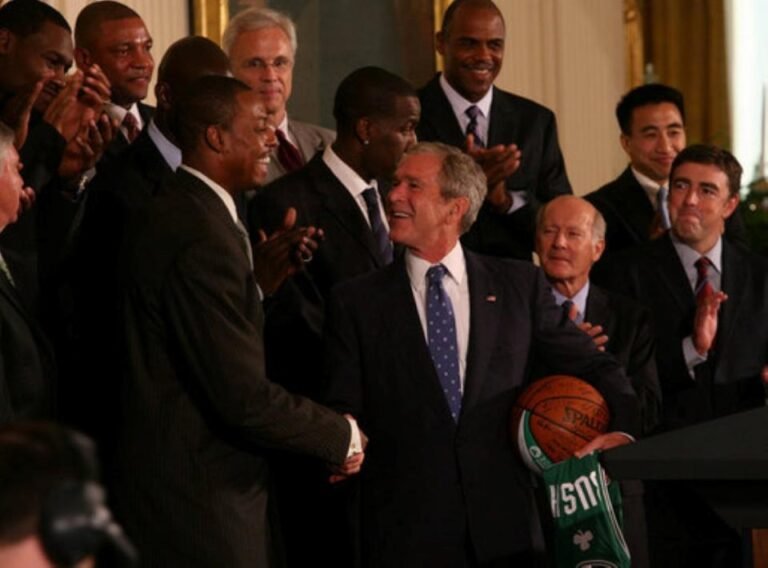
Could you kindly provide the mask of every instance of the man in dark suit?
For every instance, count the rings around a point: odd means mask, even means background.
[[[104,450],[114,445],[106,442],[105,427],[114,410],[115,385],[104,377],[118,353],[113,350],[120,349],[115,340],[120,324],[117,291],[119,287],[118,256],[129,219],[141,212],[181,164],[181,153],[172,127],[176,100],[201,76],[229,74],[228,58],[215,43],[206,38],[195,36],[180,39],[169,47],[160,63],[157,83],[155,89],[158,105],[156,114],[135,141],[122,154],[120,159],[102,167],[89,186],[82,220],[77,237],[72,275],[77,343],[70,348],[77,351],[79,372],[71,378],[76,381],[61,393],[64,418],[96,438]],[[102,401],[98,408],[83,412],[81,405],[95,397]]]
[[[531,480],[509,439],[509,414],[516,395],[529,383],[531,366],[539,361],[546,372],[572,373],[591,381],[607,398],[615,430],[637,432],[637,400],[630,384],[613,359],[597,350],[590,338],[560,314],[542,273],[530,263],[492,259],[468,252],[458,243],[460,234],[469,229],[481,205],[487,187],[480,167],[460,150],[441,144],[420,144],[408,151],[400,164],[388,200],[392,240],[406,247],[406,253],[386,268],[340,285],[334,292],[328,329],[329,402],[357,416],[372,440],[360,480],[363,566],[533,566],[533,520]],[[618,431],[599,437],[583,451],[629,442],[628,437]]]
[[[13,276],[0,251],[0,423],[21,418],[37,419],[52,418],[54,410],[55,368],[50,347],[37,323],[23,304],[15,286]],[[16,220],[20,209],[20,199],[23,193],[32,191],[24,187],[20,174],[21,166],[14,144],[14,132],[0,122],[0,232]]]
[[[623,250],[636,247],[658,236],[671,226],[665,198],[669,190],[669,176],[673,160],[686,144],[684,99],[682,93],[670,86],[659,84],[648,84],[632,89],[621,99],[616,108],[616,116],[621,131],[620,142],[631,162],[619,177],[586,196],[587,200],[600,210],[607,223],[605,258]],[[731,216],[725,224],[730,239],[746,242],[746,231],[739,213]]]
[[[768,315],[768,262],[734,245],[722,236],[726,220],[737,209],[741,167],[728,152],[712,146],[691,146],[678,154],[671,168],[669,203],[671,230],[661,238],[612,259],[606,270],[610,284],[640,300],[652,309],[657,340],[657,364],[663,395],[661,430],[675,429],[765,404],[765,389],[761,378],[768,360],[768,330],[764,324]],[[708,524],[713,515],[704,511],[701,502],[683,488],[662,486],[650,495],[649,522],[651,557],[654,566],[736,566],[740,564],[740,539],[721,524]]]
[[[578,326],[592,337],[599,349],[608,350],[624,368],[639,398],[641,417],[641,434],[648,434],[658,425],[661,407],[661,389],[658,379],[655,357],[655,342],[649,310],[627,298],[595,285],[590,280],[590,270],[605,248],[605,222],[600,213],[588,202],[576,196],[559,196],[540,209],[537,221],[536,251],[542,268],[550,284],[556,302]],[[633,566],[637,568],[649,566],[646,524],[642,498],[643,488],[639,481],[622,482],[624,516],[622,529],[629,547]]]
[[[417,132],[420,140],[441,142],[467,149],[483,168],[488,179],[489,190],[477,221],[461,241],[469,248],[487,254],[530,260],[533,247],[535,212],[538,204],[571,191],[558,141],[555,117],[550,110],[532,101],[494,87],[493,83],[501,68],[504,54],[505,24],[499,8],[490,0],[458,0],[450,4],[443,17],[442,28],[436,37],[437,50],[443,56],[444,72],[428,83],[419,93],[423,111]]]
[[[152,116],[155,109],[141,102],[146,98],[154,67],[154,60],[151,53],[152,39],[140,15],[126,5],[110,0],[103,0],[86,5],[78,15],[75,26],[75,59],[79,69],[85,69],[94,64],[99,65],[109,80],[111,87],[111,98],[106,110],[119,127],[119,133],[108,147],[100,163],[100,167],[110,162],[136,138]]]
[[[270,382],[264,371],[261,302],[252,269],[247,233],[236,215],[233,196],[263,179],[274,135],[255,93],[234,78],[209,76],[196,81],[178,106],[177,137],[182,153],[182,164],[163,195],[155,198],[135,226],[125,250],[122,276],[125,350],[116,477],[116,506],[142,554],[143,566],[273,566],[272,530],[267,519],[269,486],[267,450],[276,448],[313,455],[333,464],[342,464],[360,444],[355,423]],[[356,454],[346,469],[359,467],[361,454]],[[278,266],[293,260],[287,255],[274,261]]]
[[[390,262],[393,254],[381,200],[382,186],[388,183],[403,152],[415,142],[414,130],[419,118],[419,103],[414,89],[405,80],[380,68],[366,67],[355,71],[342,81],[337,90],[334,108],[338,134],[336,141],[299,170],[280,178],[259,191],[251,202],[249,220],[253,234],[258,229],[273,230],[278,227],[289,207],[296,208],[298,225],[313,225],[323,229],[324,241],[305,270],[292,277],[266,304],[265,343],[268,376],[291,390],[319,400],[325,386],[318,370],[322,360],[322,338],[327,298],[334,284],[384,266]],[[338,560],[348,551],[348,547],[337,542],[338,535],[326,519],[334,507],[336,488],[328,489],[324,473],[305,461],[289,456],[280,461],[277,480],[289,565],[305,566],[317,556],[325,554]],[[302,357],[296,357],[295,346],[302,344]]]
[[[289,119],[286,106],[291,95],[294,64],[298,45],[295,24],[288,15],[268,8],[252,8],[242,11],[230,20],[222,36],[222,47],[230,58],[234,76],[246,83],[259,94],[277,130],[278,144],[272,153],[265,184],[301,167],[315,155],[333,142],[335,135],[333,131],[316,125]]]

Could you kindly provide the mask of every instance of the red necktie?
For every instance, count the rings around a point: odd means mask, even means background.
[[[278,141],[277,158],[287,172],[291,172],[300,168],[304,165],[304,161],[298,150],[286,137],[282,130],[278,129],[276,131],[276,136]]]
[[[694,263],[697,270],[697,279],[695,289],[695,294],[698,303],[709,296],[715,291],[709,279],[708,274],[709,269],[712,265],[710,260],[706,257],[703,256]]]
[[[125,116],[123,120],[122,125],[125,129],[124,133],[129,143],[133,142],[139,134],[140,130],[138,122],[135,116],[129,112]]]

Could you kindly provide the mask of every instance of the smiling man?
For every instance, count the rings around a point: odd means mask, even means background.
[[[442,28],[436,37],[437,50],[443,56],[444,72],[433,79],[419,92],[423,113],[418,132],[419,140],[442,142],[466,149],[484,169],[489,190],[477,221],[462,241],[471,249],[488,254],[531,260],[536,208],[541,203],[571,191],[558,141],[554,114],[548,109],[532,101],[497,88],[494,83],[502,67],[505,44],[505,24],[499,8],[491,0],[457,0],[449,5],[443,17]]]
[[[591,339],[563,318],[539,269],[526,262],[495,259],[468,252],[458,238],[472,226],[486,194],[486,180],[479,166],[459,149],[438,143],[420,143],[407,151],[396,172],[396,182],[388,196],[391,238],[407,250],[390,266],[338,286],[332,294],[327,333],[331,404],[357,417],[372,441],[360,480],[362,509],[358,527],[364,566],[439,566],[445,568],[535,566],[535,520],[531,481],[508,438],[509,413],[516,395],[528,384],[534,359],[547,361],[549,371],[583,376],[601,390],[611,408],[612,428],[636,433],[636,394],[614,360],[596,349]],[[613,432],[602,437],[597,444],[628,443],[627,436]]]
[[[684,96],[677,89],[663,84],[649,84],[632,89],[621,99],[616,108],[616,116],[620,129],[620,143],[631,162],[619,177],[585,197],[600,210],[607,223],[606,244],[606,256],[636,246],[658,236],[671,226],[666,198],[669,192],[669,176],[674,159],[686,145]],[[738,212],[726,221],[727,235],[733,240],[745,242],[745,231],[742,220]]]
[[[291,95],[297,46],[297,38],[295,24],[286,14],[267,8],[252,8],[238,13],[228,24],[222,38],[222,47],[230,58],[233,74],[257,92],[266,109],[270,113],[272,122],[277,129],[278,144],[273,152],[266,182],[270,182],[285,174],[298,169],[334,140],[335,135],[332,131],[315,125],[288,119],[286,106]]]
[[[261,300],[255,282],[247,233],[236,215],[234,196],[263,180],[275,138],[258,96],[240,81],[229,77],[207,76],[193,83],[178,102],[177,138],[183,163],[136,224],[122,256],[123,328],[121,412],[116,457],[116,506],[141,552],[143,566],[233,567],[273,566],[273,535],[277,534],[268,519],[271,478],[268,460],[275,448],[309,455],[340,466],[352,452],[355,423],[302,397],[292,395],[268,379],[264,367]]]
[[[79,68],[86,69],[94,63],[100,66],[111,83],[111,103],[106,110],[120,126],[121,135],[114,140],[108,151],[108,159],[114,156],[135,138],[152,115],[153,108],[140,102],[146,98],[154,67],[154,60],[151,53],[152,39],[141,17],[132,8],[111,0],[105,0],[89,4],[79,13],[75,27],[75,58]]]
[[[669,204],[671,230],[663,236],[610,261],[605,272],[613,277],[607,284],[641,301],[651,309],[657,341],[657,365],[663,396],[661,428],[667,431],[751,408],[764,406],[766,394],[762,378],[768,358],[768,262],[730,243],[723,235],[726,220],[736,211],[742,168],[730,153],[717,147],[696,145],[679,152],[671,168]],[[666,559],[674,558],[680,566],[741,566],[741,545],[739,536],[716,519],[682,487],[660,488],[649,492],[649,533],[652,566],[663,566]],[[718,557],[722,563],[712,563]]]

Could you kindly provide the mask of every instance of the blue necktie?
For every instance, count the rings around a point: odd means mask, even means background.
[[[393,260],[393,248],[387,231],[381,216],[377,192],[375,188],[371,187],[363,191],[362,195],[367,207],[371,229],[378,249],[385,263],[388,264]]]
[[[443,287],[442,281],[447,272],[446,268],[442,264],[430,267],[427,273],[428,286],[426,311],[428,344],[431,356],[452,416],[454,421],[458,421],[461,407],[461,389],[459,367],[459,358],[456,331],[455,318],[451,302]]]
[[[465,135],[473,134],[475,145],[482,147],[485,146],[484,142],[477,132],[478,125],[478,121],[477,119],[481,111],[477,106],[473,105],[466,109],[465,113],[470,119],[465,132]]]

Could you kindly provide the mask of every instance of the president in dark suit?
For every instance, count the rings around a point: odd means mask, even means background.
[[[252,268],[247,233],[236,217],[233,195],[263,180],[274,135],[256,95],[245,85],[229,77],[203,77],[191,87],[178,107],[177,134],[183,162],[163,195],[155,198],[127,241],[121,282],[124,301],[124,372],[116,466],[116,506],[142,555],[143,566],[274,566],[272,533],[268,518],[270,473],[267,461],[268,450],[276,448],[312,455],[333,464],[343,464],[359,436],[354,422],[306,399],[291,394],[268,380],[264,370],[261,303]],[[288,262],[288,257],[275,259],[276,266]]]
[[[51,419],[54,415],[55,369],[52,351],[37,322],[23,302],[16,289],[14,279],[1,251],[0,254],[0,423],[23,418],[30,419]],[[14,133],[0,122],[0,232],[17,219],[20,206],[20,198],[24,189],[20,172],[21,166],[18,155],[14,147]]]
[[[657,341],[657,364],[664,398],[660,427],[664,430],[679,428],[765,404],[765,388],[762,378],[768,358],[768,329],[764,324],[768,315],[768,264],[764,259],[733,245],[722,236],[726,219],[736,211],[742,167],[728,152],[712,146],[691,146],[678,154],[671,168],[669,206],[671,229],[666,236],[618,257],[606,266],[607,283],[646,303],[652,310]],[[659,523],[649,522],[649,529],[660,528],[665,530],[650,533],[653,566],[677,565],[740,566],[741,549],[738,536],[723,528],[717,532],[702,519],[709,519],[679,487],[661,489],[650,510],[658,512]]]
[[[571,191],[558,141],[555,117],[550,110],[532,101],[494,87],[493,83],[501,68],[504,54],[505,26],[502,14],[494,3],[488,0],[458,0],[450,4],[443,17],[442,28],[436,38],[437,51],[443,56],[444,72],[429,82],[419,93],[422,106],[422,118],[417,131],[420,140],[441,142],[467,149],[467,138],[471,133],[473,147],[470,151],[487,174],[489,190],[477,221],[469,232],[462,237],[462,242],[470,249],[487,254],[530,260],[533,247],[535,211],[539,204]]]
[[[588,379],[605,395],[612,412],[614,429],[636,433],[638,424],[637,401],[631,385],[612,358],[598,351],[589,337],[561,315],[542,273],[528,263],[491,259],[468,252],[458,243],[460,234],[471,226],[487,188],[478,164],[459,150],[442,144],[419,144],[404,155],[388,200],[392,239],[408,249],[393,265],[339,286],[334,293],[328,331],[328,370],[332,381],[328,400],[358,417],[372,440],[361,476],[361,525],[363,566],[530,566],[533,562],[533,514],[531,479],[509,440],[508,419],[515,396],[530,380],[530,369],[538,360],[546,372],[572,373]],[[592,448],[628,442],[628,437],[616,431],[600,437]]]

